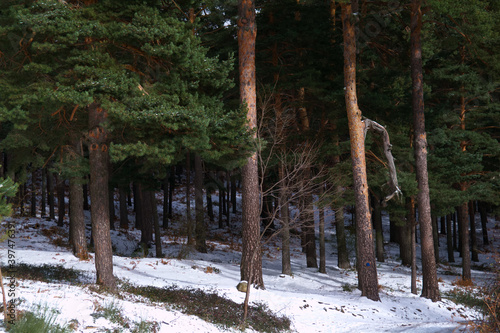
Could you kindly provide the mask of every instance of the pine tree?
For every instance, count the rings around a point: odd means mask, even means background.
[[[351,3],[341,4],[344,41],[344,77],[346,92],[346,102],[350,133],[351,143],[351,153],[354,183],[354,189],[356,201],[356,230],[358,270],[358,285],[363,295],[374,301],[379,301],[377,272],[373,244],[371,220],[368,198],[368,187],[366,173],[366,169],[364,139],[364,131],[361,119],[361,112],[357,104],[356,85],[356,51],[354,22],[355,18]]]
[[[240,269],[241,280],[247,281],[249,285],[253,284],[263,289],[264,285],[262,274],[262,265],[260,245],[260,211],[258,163],[256,153],[247,159],[247,163],[242,169],[242,234],[243,240],[242,253],[242,257]],[[255,22],[255,4],[253,0],[240,0],[238,4],[238,24],[239,28],[238,33],[239,57],[240,93],[241,103],[247,107],[247,117],[249,124],[249,131],[255,131],[257,124],[256,100],[255,47],[255,41],[257,32],[257,28]]]
[[[421,0],[413,0],[411,14],[411,39],[413,98],[414,126],[415,158],[416,171],[419,190],[417,197],[418,211],[421,239],[423,281],[422,296],[430,299],[434,302],[440,300],[439,286],[438,285],[436,264],[433,243],[430,200],[427,165],[427,142],[425,129],[424,106],[422,62],[421,31],[422,23]]]

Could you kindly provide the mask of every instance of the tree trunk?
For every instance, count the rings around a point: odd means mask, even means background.
[[[236,180],[234,174],[231,173],[230,182],[231,180],[231,199],[233,215],[237,213],[237,201],[236,194],[237,190],[236,185]]]
[[[70,241],[74,255],[81,260],[85,260],[88,259],[85,222],[84,217],[83,200],[81,179],[77,178],[71,178],[69,186],[70,206],[69,213],[70,211]]]
[[[171,168],[169,180],[170,181],[169,192],[169,201],[168,218],[171,219],[172,219],[173,215],[173,197],[175,186],[175,166],[172,166]]]
[[[127,198],[128,192],[126,187],[120,185],[119,190],[119,194],[120,214],[120,228],[124,229],[128,229],[128,222],[129,224],[128,217],[128,211]]]
[[[88,188],[88,184],[83,184],[83,204],[84,210],[89,211],[90,209],[89,201]]]
[[[441,216],[440,219],[440,234],[445,235],[446,235],[447,228],[446,223],[446,216]]]
[[[411,59],[412,95],[414,119],[414,146],[416,173],[418,188],[417,200],[421,240],[422,264],[423,280],[422,297],[430,299],[434,302],[441,299],[438,285],[436,265],[433,242],[431,212],[430,201],[427,166],[427,142],[425,128],[424,105],[422,61],[421,38],[422,19],[421,4],[421,0],[412,0],[411,21],[410,27],[411,29]]]
[[[452,214],[453,235],[453,247],[455,250],[459,250],[457,238],[458,229],[457,227],[458,213],[453,213],[455,214]],[[457,210],[458,212],[458,207]]]
[[[471,246],[472,256],[471,257],[472,261],[477,262],[479,261],[478,255],[477,242],[476,230],[475,217],[474,202],[470,200],[469,205],[469,212],[470,228],[470,232]]]
[[[114,196],[114,187],[110,184],[108,189],[108,193],[109,199],[108,198],[109,205],[108,210],[109,208],[110,224],[110,228],[111,230],[115,230],[114,222],[115,220],[116,215],[115,215]]]
[[[187,226],[187,245],[194,245],[195,241],[193,237],[195,228],[193,222],[191,212],[191,194],[190,196],[191,188],[191,158],[189,150],[186,155],[186,176],[187,174],[186,183],[186,204]]]
[[[150,190],[145,190],[143,185],[140,183],[138,184],[137,197],[138,208],[138,215],[140,212],[140,216],[141,228],[140,226],[141,234],[141,241],[140,241],[143,246],[148,246],[152,244],[153,240],[153,230],[154,226],[153,211],[153,204],[151,198]]]
[[[169,187],[168,178],[167,176],[163,181],[163,205],[162,224],[162,228],[168,228],[169,221],[168,218],[168,185]],[[188,214],[186,218],[189,218]]]
[[[57,191],[58,201],[58,221],[57,225],[61,228],[64,224],[64,220],[66,207],[65,202],[65,180],[61,178],[56,176],[55,178]]]
[[[325,236],[325,209],[322,203],[318,203],[322,206],[320,207],[319,208],[319,244],[320,250],[319,248],[320,257],[319,272],[322,273],[326,274],[326,259]],[[324,190],[324,183],[321,187],[320,185],[320,190],[319,197],[322,198]]]
[[[487,219],[487,204],[484,202],[479,202],[479,209],[481,220],[482,231],[483,237],[483,246],[485,246],[489,245],[489,243],[487,225],[488,220]]]
[[[203,194],[203,188],[204,174],[202,160],[200,154],[195,154],[194,158],[195,176],[194,184],[195,194],[195,217],[196,221],[195,232],[196,250],[202,253],[207,253],[206,236],[206,227],[204,219]]]
[[[471,281],[471,258],[470,253],[469,242],[468,213],[468,206],[467,201],[459,206],[458,214],[460,233],[460,238],[462,258],[462,279],[466,281]]]
[[[416,256],[416,224],[415,203],[415,199],[413,195],[408,202],[408,216],[407,225],[410,229],[409,235],[410,233],[411,253],[411,293],[417,294],[417,279]]]
[[[373,217],[373,223],[376,237],[375,241],[376,245],[376,255],[377,261],[381,262],[385,262],[384,255],[384,241],[383,237],[382,216],[382,209],[380,201],[376,196],[372,196]]]
[[[113,275],[113,256],[109,225],[109,211],[108,180],[109,182],[108,167],[109,155],[107,143],[107,134],[105,129],[102,125],[107,119],[107,113],[94,102],[89,107],[89,153],[90,175],[90,190],[92,198],[91,212],[92,226],[92,232],[94,240],[95,254],[95,261],[97,276],[97,283],[111,289],[115,289],[116,285],[115,279]]]
[[[402,261],[402,265],[411,267],[412,263],[412,255],[413,257],[412,248],[413,244],[416,243],[415,230],[416,225],[415,208],[415,201],[414,197],[408,197],[406,200],[406,220],[404,225],[398,228],[400,231],[400,240],[399,244],[400,248],[400,257]]]
[[[206,189],[206,197],[207,211],[207,215],[209,219],[210,222],[213,223],[215,222],[215,219],[213,207],[212,192],[208,189]],[[222,228],[223,226],[223,222],[221,219],[219,222],[219,228]]]
[[[46,169],[42,167],[41,184],[41,217],[45,217],[46,213],[46,197],[47,193],[46,186]]]
[[[454,257],[453,237],[452,230],[452,214],[448,214],[446,217],[447,238],[447,244],[448,262],[450,263],[455,262]]]
[[[435,260],[437,264],[439,261],[439,242],[438,225],[438,221],[436,216],[431,216],[432,224],[433,241],[434,247]]]
[[[220,188],[218,192],[219,198],[219,208],[218,212],[219,228],[223,228],[223,205],[224,197],[223,192]]]
[[[255,151],[242,169],[242,256],[240,270],[241,280],[247,280],[249,286],[253,284],[264,289],[260,241],[260,217],[259,184],[257,155]],[[257,31],[255,19],[255,4],[253,0],[238,0],[238,38],[239,60],[240,94],[240,102],[247,107],[247,115],[249,130],[252,131],[256,129],[257,125],[256,92],[255,61],[255,43]]]
[[[281,231],[281,235],[282,247],[281,251],[282,255],[282,273],[291,276],[292,274],[291,264],[290,245],[290,216],[288,200],[288,194],[286,185],[284,179],[285,176],[284,165],[281,163],[279,167],[280,188],[279,197],[279,204],[282,228]]]
[[[133,186],[134,207],[135,217],[135,227],[138,231],[142,229],[143,219],[143,211],[142,213],[143,207],[142,196],[140,192],[141,188],[139,183],[138,182],[134,182],[132,186]]]
[[[35,183],[36,179],[35,172],[34,170],[31,174],[31,201],[30,214],[32,217],[36,217],[36,196]]]
[[[345,226],[344,211],[344,207],[342,206],[335,210],[335,220],[336,234],[338,257],[338,267],[344,269],[348,269],[351,267],[348,255],[346,237]]]
[[[358,258],[358,283],[363,295],[374,301],[379,301],[377,269],[376,266],[373,242],[371,219],[369,208],[364,139],[364,128],[361,116],[357,101],[356,84],[356,43],[354,21],[355,17],[352,13],[352,8],[350,3],[341,3],[342,13],[344,48],[344,84],[346,92],[345,96],[348,118],[351,147],[351,154],[354,182],[356,225],[356,242]]]
[[[158,214],[156,197],[154,191],[149,191],[150,195],[150,200],[152,204],[152,215],[153,219],[154,231],[155,239],[154,237],[155,243],[156,257],[158,258],[162,258],[163,256],[162,250],[161,233]]]

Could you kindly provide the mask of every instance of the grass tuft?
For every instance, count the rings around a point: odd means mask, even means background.
[[[56,323],[59,312],[58,310],[50,308],[46,305],[35,305],[32,309],[23,313],[15,324],[10,326],[7,332],[14,333],[70,333],[72,330],[69,325],[61,325]]]

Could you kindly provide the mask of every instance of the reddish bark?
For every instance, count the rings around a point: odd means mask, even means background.
[[[241,265],[240,269],[241,279],[245,280],[249,283],[263,288],[264,284],[262,274],[262,266],[260,248],[260,212],[259,187],[257,154],[255,152],[248,160],[246,165],[242,169],[242,234],[243,240]],[[254,130],[257,126],[256,95],[255,60],[255,43],[257,31],[255,17],[255,4],[253,0],[240,0],[238,6],[238,12],[239,16],[238,23],[239,70],[240,80],[240,97],[242,104],[246,105],[248,110],[247,117],[250,130]]]
[[[352,7],[350,3],[341,3],[342,13],[343,32],[344,46],[344,83],[346,92],[345,96],[348,118],[351,147],[351,154],[354,182],[354,188],[356,205],[355,209],[356,217],[356,231],[358,263],[358,284],[363,296],[375,301],[379,301],[377,270],[376,266],[372,233],[371,216],[369,208],[364,139],[364,126],[361,117],[361,112],[358,106],[356,88],[356,49],[355,28],[353,22]]]

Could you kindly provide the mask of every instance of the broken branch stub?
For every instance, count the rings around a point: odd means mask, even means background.
[[[392,145],[390,141],[389,135],[385,127],[374,121],[367,118],[363,117],[363,122],[365,126],[364,129],[365,138],[369,129],[382,137],[383,141],[383,147],[384,153],[388,162],[388,166],[389,170],[390,178],[388,183],[391,190],[391,194],[387,195],[382,202],[383,206],[384,205],[397,194],[398,198],[402,193],[399,187],[398,182],[394,158],[392,154]]]

